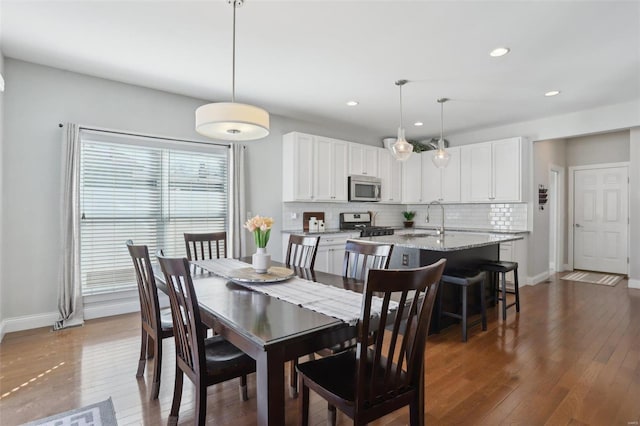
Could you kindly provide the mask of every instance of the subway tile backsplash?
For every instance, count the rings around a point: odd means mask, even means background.
[[[385,226],[402,227],[404,218],[401,213],[405,210],[416,210],[415,226],[439,226],[441,222],[441,208],[434,204],[429,210],[429,222],[427,222],[427,205],[392,205],[376,203],[350,203],[346,204],[330,203],[283,203],[283,209],[282,230],[301,230],[303,226],[302,221],[302,213],[306,211],[324,211],[327,230],[339,228],[339,212],[363,212],[370,211],[375,215],[374,224],[378,226]],[[527,203],[498,203],[496,204],[447,204],[443,205],[445,213],[445,227],[469,229],[504,231],[527,231]],[[292,218],[295,212],[296,218]]]

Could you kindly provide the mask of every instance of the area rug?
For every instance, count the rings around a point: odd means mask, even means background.
[[[623,277],[618,275],[613,275],[598,273],[576,271],[560,277],[562,280],[566,280],[582,282],[610,286],[615,286]]]
[[[61,413],[45,418],[24,424],[23,426],[117,426],[114,407],[111,398],[106,400],[80,408]]]

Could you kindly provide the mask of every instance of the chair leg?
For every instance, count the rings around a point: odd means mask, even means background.
[[[147,352],[147,348],[148,340],[146,331],[142,327],[141,334],[141,349],[139,363],[136,375],[136,377],[142,377],[144,373],[145,365],[146,367]]]
[[[336,407],[330,404],[328,404],[327,415],[328,413],[327,422],[327,426],[335,426],[337,421],[337,412]]]
[[[499,281],[501,278],[501,282],[502,304],[502,312],[503,322],[504,320],[505,322],[507,313],[506,314],[507,309],[506,282],[506,273],[502,272],[501,271]]]
[[[151,359],[154,358],[155,352],[154,350],[155,348],[153,344],[151,344],[151,340],[153,340],[151,336],[147,334],[147,359]]]
[[[290,362],[290,387],[289,391],[291,399],[292,398],[296,398],[298,395],[297,381],[298,379],[297,374],[297,370],[296,370],[298,363],[298,359],[296,358]]]
[[[462,341],[465,342],[467,341],[467,286],[461,286],[462,298],[462,316],[461,322],[462,330]]]
[[[162,341],[163,339],[158,335],[154,341],[155,352],[156,354],[154,362],[154,367],[152,387],[151,398],[152,400],[158,399],[159,392],[161,371],[162,363]]]
[[[168,425],[177,425],[178,419],[179,410],[181,401],[183,385],[183,372],[176,364],[176,369],[174,387],[174,392],[172,404],[171,409],[169,416]]]
[[[480,298],[481,314],[482,330],[485,331],[487,330],[487,326],[486,303],[485,282],[484,278],[480,283],[480,290],[481,296]]]
[[[514,274],[515,297],[516,299],[516,311],[520,313],[520,303],[519,292],[518,271],[516,267],[513,272]]]
[[[298,389],[301,394],[298,398],[298,402],[299,420],[298,424],[301,426],[308,426],[309,408],[309,388],[304,385],[302,376],[298,375]]]
[[[195,423],[199,426],[204,426],[206,422],[207,386],[201,382],[196,385],[195,409],[196,415],[196,421]]]
[[[243,401],[247,401],[248,399],[247,381],[247,377],[246,375],[242,375],[240,379],[240,385],[239,389],[240,393],[240,399]]]
[[[422,412],[424,405],[420,393],[416,392],[414,397],[410,403],[410,426],[424,426],[424,416],[421,415],[421,410]]]

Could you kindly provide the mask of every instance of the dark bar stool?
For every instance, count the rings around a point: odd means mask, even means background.
[[[498,286],[495,291],[502,293],[500,297],[494,298],[494,300],[502,301],[502,317],[505,321],[507,309],[515,305],[517,312],[520,312],[519,286],[518,279],[518,262],[500,261],[482,264],[480,267],[481,270],[491,273],[495,281],[496,274],[501,274],[498,278]],[[514,271],[514,290],[508,290],[506,286],[506,273],[510,272]],[[507,304],[506,294],[515,294],[515,302]]]
[[[450,271],[446,271],[446,275],[442,275],[441,284],[450,284],[460,286],[462,297],[462,302],[461,313],[442,311],[442,297],[439,297],[439,306],[440,316],[447,316],[461,320],[462,330],[462,341],[467,342],[467,328],[473,326],[481,322],[483,332],[487,329],[486,305],[485,284],[485,272],[481,272],[470,270],[454,270]],[[468,323],[468,287],[479,283],[480,289],[480,300],[481,318],[471,323]],[[438,322],[438,332],[439,330],[439,320]]]

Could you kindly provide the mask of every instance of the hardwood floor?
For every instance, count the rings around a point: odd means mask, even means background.
[[[471,328],[467,344],[460,342],[460,326],[453,326],[429,338],[426,360],[426,419],[429,424],[544,424],[637,425],[640,420],[640,290],[628,290],[626,279],[614,287],[564,281],[554,278],[551,282],[521,288],[522,310],[518,316],[512,308],[505,323],[499,317],[497,308],[490,310],[488,331],[482,332],[479,327]],[[0,347],[0,424],[6,426],[19,424],[112,397],[119,424],[166,425],[173,390],[173,340],[165,340],[162,377],[159,400],[149,401],[151,374],[148,364],[144,379],[135,379],[139,350],[139,320],[138,313],[88,321],[85,326],[57,332],[40,329],[6,335]],[[208,422],[217,425],[255,424],[255,374],[249,377],[250,401],[240,402],[236,380],[210,387],[208,401]],[[193,416],[193,385],[186,379],[179,424],[190,424]],[[327,404],[311,393],[311,425],[325,424]],[[408,425],[408,409],[402,409],[380,420],[375,425]],[[296,401],[287,397],[287,424],[295,425],[297,414]],[[338,413],[338,424],[349,424],[348,419]]]

